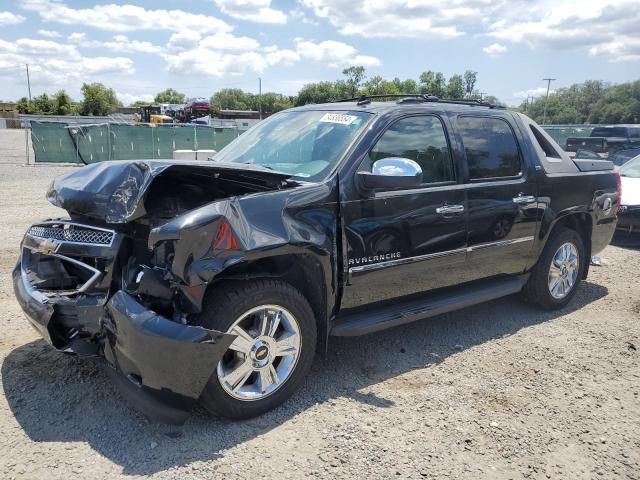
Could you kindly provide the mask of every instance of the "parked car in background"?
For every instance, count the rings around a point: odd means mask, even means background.
[[[272,409],[290,397],[309,373],[316,349],[325,350],[331,337],[362,335],[521,292],[525,300],[546,310],[567,306],[588,274],[591,257],[609,244],[615,230],[619,198],[619,177],[608,160],[571,159],[540,126],[524,115],[489,104],[450,100],[424,95],[404,95],[386,103],[367,98],[295,108],[270,116],[219,151],[212,161],[186,162],[141,160],[106,162],[88,166],[54,179],[47,193],[48,201],[66,211],[70,218],[43,221],[27,229],[13,278],[16,295],[30,322],[54,348],[64,352],[104,357],[124,394],[148,415],[164,421],[182,422],[198,400],[213,413],[236,419],[252,417]]]
[[[210,104],[208,99],[204,98],[192,98],[187,101],[184,107],[184,121],[188,122],[194,119],[206,116],[210,114]]]
[[[618,170],[621,177],[622,191],[621,203],[618,214],[618,221],[617,228],[630,233],[640,233],[640,154],[627,162]]]
[[[574,152],[581,148],[591,150],[597,153],[607,153],[611,154],[621,149],[632,148],[636,146],[640,149],[640,125],[612,125],[608,126],[599,126],[594,128],[588,137],[569,137],[566,142],[565,151],[570,152]]]
[[[608,156],[608,159],[615,165],[619,167],[623,165],[632,159],[640,154],[640,144],[637,148],[623,149],[619,150]]]

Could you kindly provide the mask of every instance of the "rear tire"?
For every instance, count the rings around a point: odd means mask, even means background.
[[[582,278],[586,262],[584,244],[580,235],[576,231],[562,227],[552,232],[548,241],[522,292],[526,301],[548,310],[560,309],[567,305],[575,294]]]
[[[244,419],[254,417],[275,408],[291,396],[302,384],[311,366],[315,352],[317,331],[314,314],[308,302],[300,292],[288,283],[276,280],[257,280],[248,282],[232,282],[210,292],[205,299],[202,312],[198,316],[195,323],[206,328],[240,335],[225,354],[203,391],[200,400],[206,409],[217,415],[233,419]]]

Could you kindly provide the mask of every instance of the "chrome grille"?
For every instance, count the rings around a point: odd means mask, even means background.
[[[108,246],[112,243],[114,235],[113,231],[106,230],[80,225],[68,223],[59,223],[61,224],[39,225],[35,225],[29,228],[27,233],[33,237],[57,240],[59,241],[86,244],[103,245]]]

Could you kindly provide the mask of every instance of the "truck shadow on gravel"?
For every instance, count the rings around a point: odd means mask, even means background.
[[[308,380],[300,391],[286,404],[259,418],[241,422],[233,422],[209,416],[204,411],[196,410],[183,427],[174,427],[151,423],[133,409],[122,399],[109,379],[101,360],[82,359],[57,353],[40,340],[17,347],[5,358],[1,368],[4,393],[13,415],[30,440],[37,442],[85,442],[98,453],[121,467],[126,475],[146,475],[199,461],[210,461],[224,456],[224,451],[267,432],[317,404],[347,398],[378,408],[394,408],[393,396],[382,398],[360,390],[410,371],[441,363],[449,356],[479,344],[514,334],[524,328],[550,321],[579,309],[605,296],[608,289],[595,283],[583,282],[582,287],[567,308],[553,312],[541,311],[522,303],[514,296],[363,337],[331,339],[329,352],[325,358],[318,355]]]

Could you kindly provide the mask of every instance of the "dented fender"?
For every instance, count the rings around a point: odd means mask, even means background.
[[[224,199],[208,204],[179,216],[151,230],[148,241],[149,248],[154,249],[164,242],[171,242],[172,259],[167,265],[173,275],[183,283],[179,287],[187,305],[187,310],[193,313],[199,311],[207,286],[216,280],[227,275],[260,275],[251,266],[255,261],[291,262],[297,254],[312,258],[322,271],[322,277],[313,279],[322,292],[325,303],[321,310],[325,318],[332,313],[337,293],[337,189],[335,183],[330,182],[325,184],[307,184],[292,190],[279,190]]]

